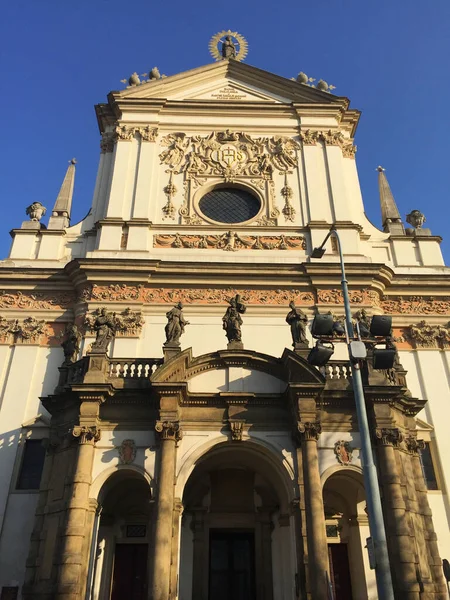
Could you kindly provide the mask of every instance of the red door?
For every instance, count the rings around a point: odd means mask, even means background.
[[[347,544],[337,543],[339,544],[329,544],[328,546],[331,581],[334,594],[334,600],[352,600],[353,596],[352,597],[351,581],[348,556],[347,548]]]
[[[117,544],[115,550],[113,580],[111,600],[146,600],[147,596],[147,566],[148,544]]]

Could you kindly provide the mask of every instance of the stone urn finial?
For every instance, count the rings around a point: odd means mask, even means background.
[[[411,224],[414,228],[418,229],[422,228],[423,225],[426,221],[425,215],[418,210],[416,209],[412,211],[406,216],[406,219],[407,223]]]
[[[46,208],[39,202],[34,202],[26,208],[26,213],[29,217],[31,221],[39,222],[46,213]]]

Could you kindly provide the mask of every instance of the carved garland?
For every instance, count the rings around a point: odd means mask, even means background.
[[[0,317],[0,341],[3,343],[15,344],[13,343],[35,344],[40,342],[41,336],[47,333],[46,320],[38,320],[33,317],[28,317],[22,320],[16,319],[9,320],[1,316]]]
[[[416,348],[448,348],[450,345],[450,321],[445,325],[428,325],[424,319],[418,323],[411,325],[406,329],[404,331],[404,338],[412,344]]]
[[[185,235],[177,233],[169,235],[158,235],[154,236],[153,247],[158,248],[169,248],[214,249],[220,249],[228,251],[247,250],[306,250],[306,244],[305,239],[301,236],[253,236],[239,235],[235,232],[229,230],[228,233],[215,235]]]
[[[158,133],[158,129],[149,125],[144,126],[140,125],[118,123],[115,128],[113,136],[112,135],[113,142],[122,141],[132,141],[136,135],[140,135],[141,141],[150,142],[155,142]]]
[[[113,317],[115,325],[115,335],[119,337],[132,337],[139,336],[145,321],[141,311],[133,311],[128,307],[119,314],[113,313]],[[94,334],[94,327],[96,320],[100,315],[103,307],[100,307],[85,316],[84,326],[86,331],[87,330]]]

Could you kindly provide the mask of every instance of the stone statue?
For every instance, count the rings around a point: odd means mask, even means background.
[[[230,306],[228,307],[224,316],[222,319],[223,323],[223,328],[226,332],[226,336],[229,342],[242,342],[241,326],[243,322],[241,316],[246,310],[246,306],[242,303],[239,295],[237,295],[229,301]]]
[[[107,349],[110,342],[114,337],[116,332],[116,322],[114,313],[108,313],[105,307],[102,307],[95,321],[92,328],[96,333],[96,339],[92,346],[92,351],[101,351],[106,352]]]
[[[76,325],[71,324],[66,327],[66,339],[61,343],[64,353],[65,359],[64,364],[70,364],[77,361],[80,348],[81,337],[82,337]]]
[[[301,309],[296,309],[294,301],[289,302],[290,311],[286,317],[286,321],[290,326],[292,338],[293,345],[294,349],[298,344],[308,345],[308,341],[306,337],[306,332],[307,318]]]
[[[183,310],[183,304],[179,301],[170,311],[166,313],[166,317],[169,321],[165,327],[166,341],[164,345],[179,345],[181,336],[185,330],[185,326],[189,324],[189,322],[185,320],[182,310]]]
[[[368,315],[365,309],[361,309],[361,310],[357,312],[354,316],[358,324],[361,338],[371,337],[370,329],[371,319]]]
[[[232,40],[232,37],[229,35],[227,35],[224,42],[222,42],[222,46],[221,50],[223,59],[236,58],[236,49],[235,45]]]

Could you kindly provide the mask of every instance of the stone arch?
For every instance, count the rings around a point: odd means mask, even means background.
[[[182,498],[186,484],[197,466],[207,460],[213,453],[222,452],[226,452],[231,448],[240,450],[248,453],[252,453],[254,457],[262,460],[269,468],[270,482],[277,487],[281,485],[284,493],[280,500],[280,511],[287,513],[289,509],[288,505],[290,501],[294,499],[297,494],[294,470],[292,468],[286,460],[281,461],[277,456],[275,447],[261,440],[249,440],[230,445],[229,441],[224,441],[222,437],[218,438],[216,437],[209,440],[198,447],[194,448],[193,452],[186,457],[177,474],[177,481],[175,491],[176,497]]]
[[[101,503],[102,498],[107,494],[109,488],[117,482],[117,476],[124,479],[141,477],[147,482],[152,496],[154,495],[153,490],[153,480],[149,474],[141,467],[137,465],[121,465],[119,464],[106,469],[97,475],[90,487],[90,498],[94,499]]]

